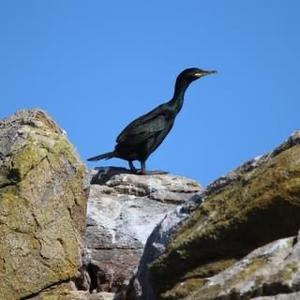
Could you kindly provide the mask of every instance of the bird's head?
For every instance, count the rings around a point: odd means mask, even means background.
[[[208,75],[217,73],[218,72],[214,70],[210,71],[204,70],[198,68],[192,67],[194,68],[190,68],[186,69],[179,74],[177,79],[180,80],[189,82],[189,83],[200,78]]]
[[[216,73],[218,72],[213,70],[211,71],[204,70],[197,68],[193,67],[195,68],[190,68],[186,69],[179,74],[176,80],[174,93],[173,98],[173,99],[177,99],[179,97],[183,98],[185,92],[188,86],[194,81],[202,77],[212,74]]]

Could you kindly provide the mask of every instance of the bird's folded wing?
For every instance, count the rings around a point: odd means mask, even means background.
[[[150,119],[148,115],[145,119],[140,118],[136,120],[127,126],[120,134],[117,139],[117,143],[122,144],[122,143],[129,144],[134,145],[132,144],[137,144],[146,140],[152,136],[165,129],[167,125],[167,119],[165,114],[154,114]]]

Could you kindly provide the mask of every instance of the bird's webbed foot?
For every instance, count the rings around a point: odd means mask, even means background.
[[[137,173],[137,170],[134,165],[132,161],[127,162],[129,163],[130,171],[133,173]]]
[[[154,170],[150,171],[139,169],[141,170],[137,170],[136,173],[136,174],[143,175],[162,175],[167,174],[170,172],[159,170]]]
[[[138,175],[149,175],[145,168],[145,162],[141,162],[141,169],[136,169],[132,161],[128,161],[131,172]]]
[[[148,172],[148,171],[142,169],[138,169],[138,171],[137,169],[135,173],[138,175],[149,175]]]
[[[128,161],[130,169],[130,170],[133,174],[140,175],[159,175],[168,174],[168,172],[159,170],[148,171],[146,170],[146,166],[145,162],[142,161],[141,164],[141,169],[136,169],[132,161]]]
[[[140,170],[136,170],[136,174],[143,175],[155,175],[164,174],[168,174],[168,172],[164,171],[157,170],[149,171],[146,170],[146,163],[143,161],[141,161],[141,168]]]

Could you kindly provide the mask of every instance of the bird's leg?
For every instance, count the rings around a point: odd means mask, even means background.
[[[143,175],[146,175],[147,171],[146,173],[146,162],[145,161],[141,161],[141,172],[139,172]]]
[[[139,174],[144,175],[159,175],[168,174],[168,172],[164,171],[157,170],[151,171],[146,171],[146,163],[145,161],[141,161],[141,170],[139,170]]]
[[[146,163],[145,161],[141,161],[141,169],[137,170],[136,171],[137,174],[142,175],[157,175],[168,174],[168,172],[164,171],[158,171],[160,170],[154,171],[146,171]]]
[[[132,161],[128,161],[129,163],[129,165],[131,172],[136,173],[137,170],[136,169]]]
[[[146,165],[145,161],[140,161],[141,167],[141,169],[137,170],[136,169],[136,174],[141,175],[148,175],[147,171],[146,170]]]

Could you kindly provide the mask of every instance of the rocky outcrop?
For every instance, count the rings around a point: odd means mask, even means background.
[[[131,281],[126,291],[127,295],[126,299],[155,299],[155,295],[154,295],[148,267],[149,263],[152,262],[165,252],[168,244],[169,244],[176,233],[180,228],[188,219],[192,211],[201,204],[205,190],[189,198],[186,202],[167,213],[158,225],[154,229],[147,240],[136,274],[131,279]]]
[[[106,168],[91,172],[88,179],[86,170],[65,134],[47,114],[40,110],[21,111],[10,118],[0,121],[0,299],[11,300],[110,300],[123,297],[123,293],[114,294],[126,286],[140,259],[138,268],[127,291],[127,300],[142,299],[146,300],[163,299],[207,300],[242,299],[271,300],[300,299],[300,132],[296,132],[286,141],[269,154],[251,160],[227,175],[215,181],[204,191],[196,181],[170,174],[134,175],[121,168]],[[88,180],[91,180],[87,217],[86,208],[88,193]]]
[[[271,296],[261,297],[257,297],[250,299],[253,300],[299,300],[300,298],[300,292],[294,292],[296,293],[280,294]]]
[[[142,176],[129,173],[127,169],[113,168],[104,168],[92,173],[92,183],[89,195],[86,239],[87,255],[85,259],[86,271],[89,275],[90,279],[89,289],[100,291],[118,291],[127,284],[139,262],[146,240],[155,226],[162,220],[166,213],[172,210],[179,204],[183,203],[201,191],[200,185],[195,181],[182,177],[169,174],[146,175]]]
[[[32,300],[114,300],[115,298],[115,294],[113,293],[104,292],[96,293],[90,293],[89,291],[75,290],[70,290],[70,287],[67,285],[60,285],[60,286],[53,289],[51,288],[40,293],[36,296],[32,298],[29,299]]]
[[[254,297],[257,295],[268,295],[281,294],[290,297],[294,292],[299,291],[300,275],[300,242],[298,237],[285,238],[277,240],[255,250],[230,267],[216,275],[209,278],[202,288],[191,294],[186,298],[187,300],[202,299],[225,299],[229,297],[236,299],[249,299],[253,297],[262,299],[266,297]]]
[[[154,231],[149,239],[136,277],[132,282],[129,299],[225,299],[246,299],[271,296],[278,294],[293,293],[300,291],[299,254],[297,233],[300,227],[300,132],[296,132],[285,142],[272,152],[248,162],[226,176],[214,182],[192,203],[170,214]],[[175,229],[167,226],[169,219],[177,215]],[[285,299],[283,294],[277,299]]]
[[[78,270],[81,265],[81,249],[86,223],[85,217],[86,213],[87,193],[86,169],[64,133],[46,113],[40,110],[30,110],[20,112],[10,118],[0,121],[0,292],[1,298],[6,300],[27,299],[34,297],[47,288],[57,286],[74,278],[78,275]]]

